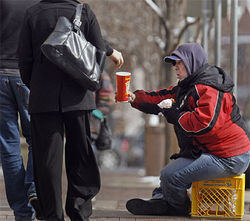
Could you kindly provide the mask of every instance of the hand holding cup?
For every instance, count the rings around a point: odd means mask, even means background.
[[[136,97],[136,96],[133,92],[129,91],[128,96],[128,102],[133,103],[135,101]]]

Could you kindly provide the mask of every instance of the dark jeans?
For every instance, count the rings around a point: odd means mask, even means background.
[[[33,114],[31,116],[33,151],[35,174],[35,181],[37,189],[37,194],[46,220],[64,220],[62,204],[62,183],[61,185],[63,156],[64,134],[66,135],[65,156],[65,160],[68,185],[66,203],[66,214],[73,220],[87,220],[92,212],[92,205],[91,200],[98,192],[100,188],[100,176],[99,171],[90,141],[89,111],[73,111],[64,113],[56,112]]]
[[[28,104],[29,90],[22,82],[20,77],[4,76],[0,74],[0,152],[4,177],[7,199],[10,206],[13,209],[16,220],[30,220],[33,215],[33,211],[28,202],[28,195],[31,195],[35,193],[35,188],[33,180],[33,166],[32,153],[31,140],[30,117],[27,110]],[[18,119],[18,115],[19,113],[22,132],[29,146],[27,170],[24,169],[23,161],[20,148],[20,139]]]

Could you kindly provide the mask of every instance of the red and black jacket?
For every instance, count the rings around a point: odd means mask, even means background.
[[[215,155],[219,157],[226,158],[242,154],[250,150],[250,145],[249,136],[232,92],[234,86],[230,76],[221,69],[217,67],[205,64],[194,73],[190,75],[185,79],[174,86],[156,91],[147,91],[139,90],[135,91],[136,99],[132,106],[146,113],[153,113],[157,114],[160,110],[157,105],[164,99],[173,98],[176,102],[175,106],[178,111],[174,125],[178,143],[181,149],[179,156],[190,157],[198,157],[201,152],[207,152]]]

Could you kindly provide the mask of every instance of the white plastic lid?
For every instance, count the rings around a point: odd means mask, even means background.
[[[130,76],[132,74],[129,72],[116,72],[116,75],[123,76]]]

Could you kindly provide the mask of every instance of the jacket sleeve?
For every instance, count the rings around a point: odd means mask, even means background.
[[[159,109],[157,105],[159,103],[163,100],[166,99],[175,98],[177,89],[177,86],[170,86],[170,87],[166,89],[162,89],[155,91],[150,91],[138,90],[133,93],[136,95],[136,98],[134,102],[130,104],[132,105],[131,106],[143,112],[147,113],[158,114],[156,113],[160,110]]]
[[[98,48],[106,51],[106,56],[110,56],[113,52],[113,48],[111,47],[109,42],[102,37],[101,30],[97,19],[94,13],[91,9],[88,4],[86,4],[88,15],[89,21],[88,32],[86,38],[86,39]]]
[[[108,56],[112,55],[113,51],[113,48],[112,48],[107,40],[104,40],[106,51],[106,56]]]
[[[223,95],[223,93],[218,91],[217,89],[204,85],[195,85],[196,92],[198,96],[197,95],[198,98],[196,102],[196,107],[193,111],[189,111],[181,113],[178,120],[179,125],[186,133],[191,134],[195,134],[197,135],[206,133],[211,130],[214,126],[218,118],[221,106],[221,102]]]
[[[110,50],[110,47],[107,41],[106,43],[103,39],[98,21],[94,13],[89,6],[89,5],[86,4],[87,10],[88,16],[87,14],[88,20],[88,24],[87,31],[86,33],[86,29],[83,30],[85,34],[87,40],[99,49],[106,51],[107,54],[107,50]]]
[[[22,80],[27,87],[30,88],[31,74],[32,74],[33,60],[32,40],[31,38],[32,36],[31,30],[29,24],[29,17],[27,12],[25,15],[25,17],[22,26],[21,32],[19,38],[18,51],[19,63],[19,67]]]

